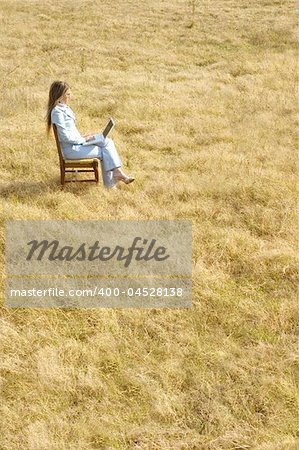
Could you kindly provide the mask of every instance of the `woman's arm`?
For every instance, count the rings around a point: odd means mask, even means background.
[[[72,129],[69,129],[66,127],[64,115],[62,111],[58,110],[53,110],[51,116],[52,123],[54,123],[57,127],[58,135],[60,139],[61,142],[63,142],[71,144],[81,144],[87,141],[86,140],[83,136],[81,136],[74,123]]]

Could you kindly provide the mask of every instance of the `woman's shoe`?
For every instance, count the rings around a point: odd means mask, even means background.
[[[135,179],[134,177],[128,176],[124,179],[125,184],[129,184],[133,182]]]
[[[129,184],[135,180],[135,178],[133,177],[122,175],[114,175],[114,179],[116,182],[121,181],[123,181],[125,184]]]

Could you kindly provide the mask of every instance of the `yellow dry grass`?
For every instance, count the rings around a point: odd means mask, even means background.
[[[5,450],[174,449],[212,450],[225,449],[293,450],[298,449],[296,367],[298,360],[295,245],[296,235],[295,198],[296,188],[296,7],[292,0],[214,0],[90,1],[0,0],[1,146],[0,184],[1,206],[1,265],[4,261],[4,224],[7,219],[189,219],[193,220],[193,306],[191,310],[15,310],[1,309],[1,421],[0,448]],[[70,82],[74,96],[71,106],[77,114],[79,130],[86,134],[100,129],[111,114],[118,120],[113,136],[128,172],[136,176],[136,183],[110,192],[99,186],[68,185],[63,191],[59,186],[58,159],[53,139],[46,140],[44,118],[48,87],[55,78]]]

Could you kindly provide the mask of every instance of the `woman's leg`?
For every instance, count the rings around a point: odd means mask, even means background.
[[[121,169],[121,160],[115,147],[114,143],[112,139],[107,138],[100,144],[98,144],[102,150],[102,157],[103,155],[102,164],[102,173],[104,184],[111,187],[115,185],[117,181],[122,181],[128,184],[135,180],[133,177],[129,177],[124,174]]]
[[[116,181],[114,178],[114,169],[121,167],[122,163],[114,144],[111,138],[104,138],[103,143],[97,144],[101,150],[102,158],[101,162],[102,174],[103,182],[106,187],[112,187],[116,185]]]
[[[98,144],[102,150],[103,160],[103,174],[111,179],[114,184],[118,181],[122,181],[128,184],[135,180],[133,177],[128,177],[121,169],[121,160],[115,147],[114,143],[112,139],[107,138],[103,140],[103,144]]]
[[[102,153],[103,167],[105,171],[110,171],[115,169],[116,168],[121,167],[122,163],[114,144],[113,140],[109,138],[105,138],[103,142],[103,143],[98,144],[98,145],[102,151]]]
[[[101,160],[101,164],[103,184],[108,188],[114,187],[116,184],[116,182],[114,178],[114,172],[113,170],[107,171],[105,170],[103,160]]]
[[[102,177],[104,185],[109,188],[114,186],[116,183],[113,176],[113,170],[116,166],[114,165],[118,163],[118,167],[121,166],[121,162],[119,158],[116,150],[113,143],[108,142],[107,143],[105,139],[101,145],[90,145],[86,146],[80,145],[73,145],[65,155],[66,159],[82,159],[97,158],[101,161]]]
[[[80,145],[73,146],[71,151],[69,155],[67,155],[67,159],[95,158],[99,158],[101,161],[102,174],[103,182],[106,187],[113,187],[117,181],[123,181],[127,183],[133,182],[134,178],[128,177],[121,171],[121,167],[122,163],[118,153],[115,147],[113,140],[109,138],[103,138],[103,142],[93,145],[84,146]]]

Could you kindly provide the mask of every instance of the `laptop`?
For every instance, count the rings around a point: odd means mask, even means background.
[[[83,146],[94,145],[99,143],[103,143],[103,138],[106,138],[113,128],[114,128],[115,124],[115,120],[112,118],[110,118],[107,124],[102,133],[103,134],[96,134],[94,135],[94,139],[89,141],[82,144]]]

